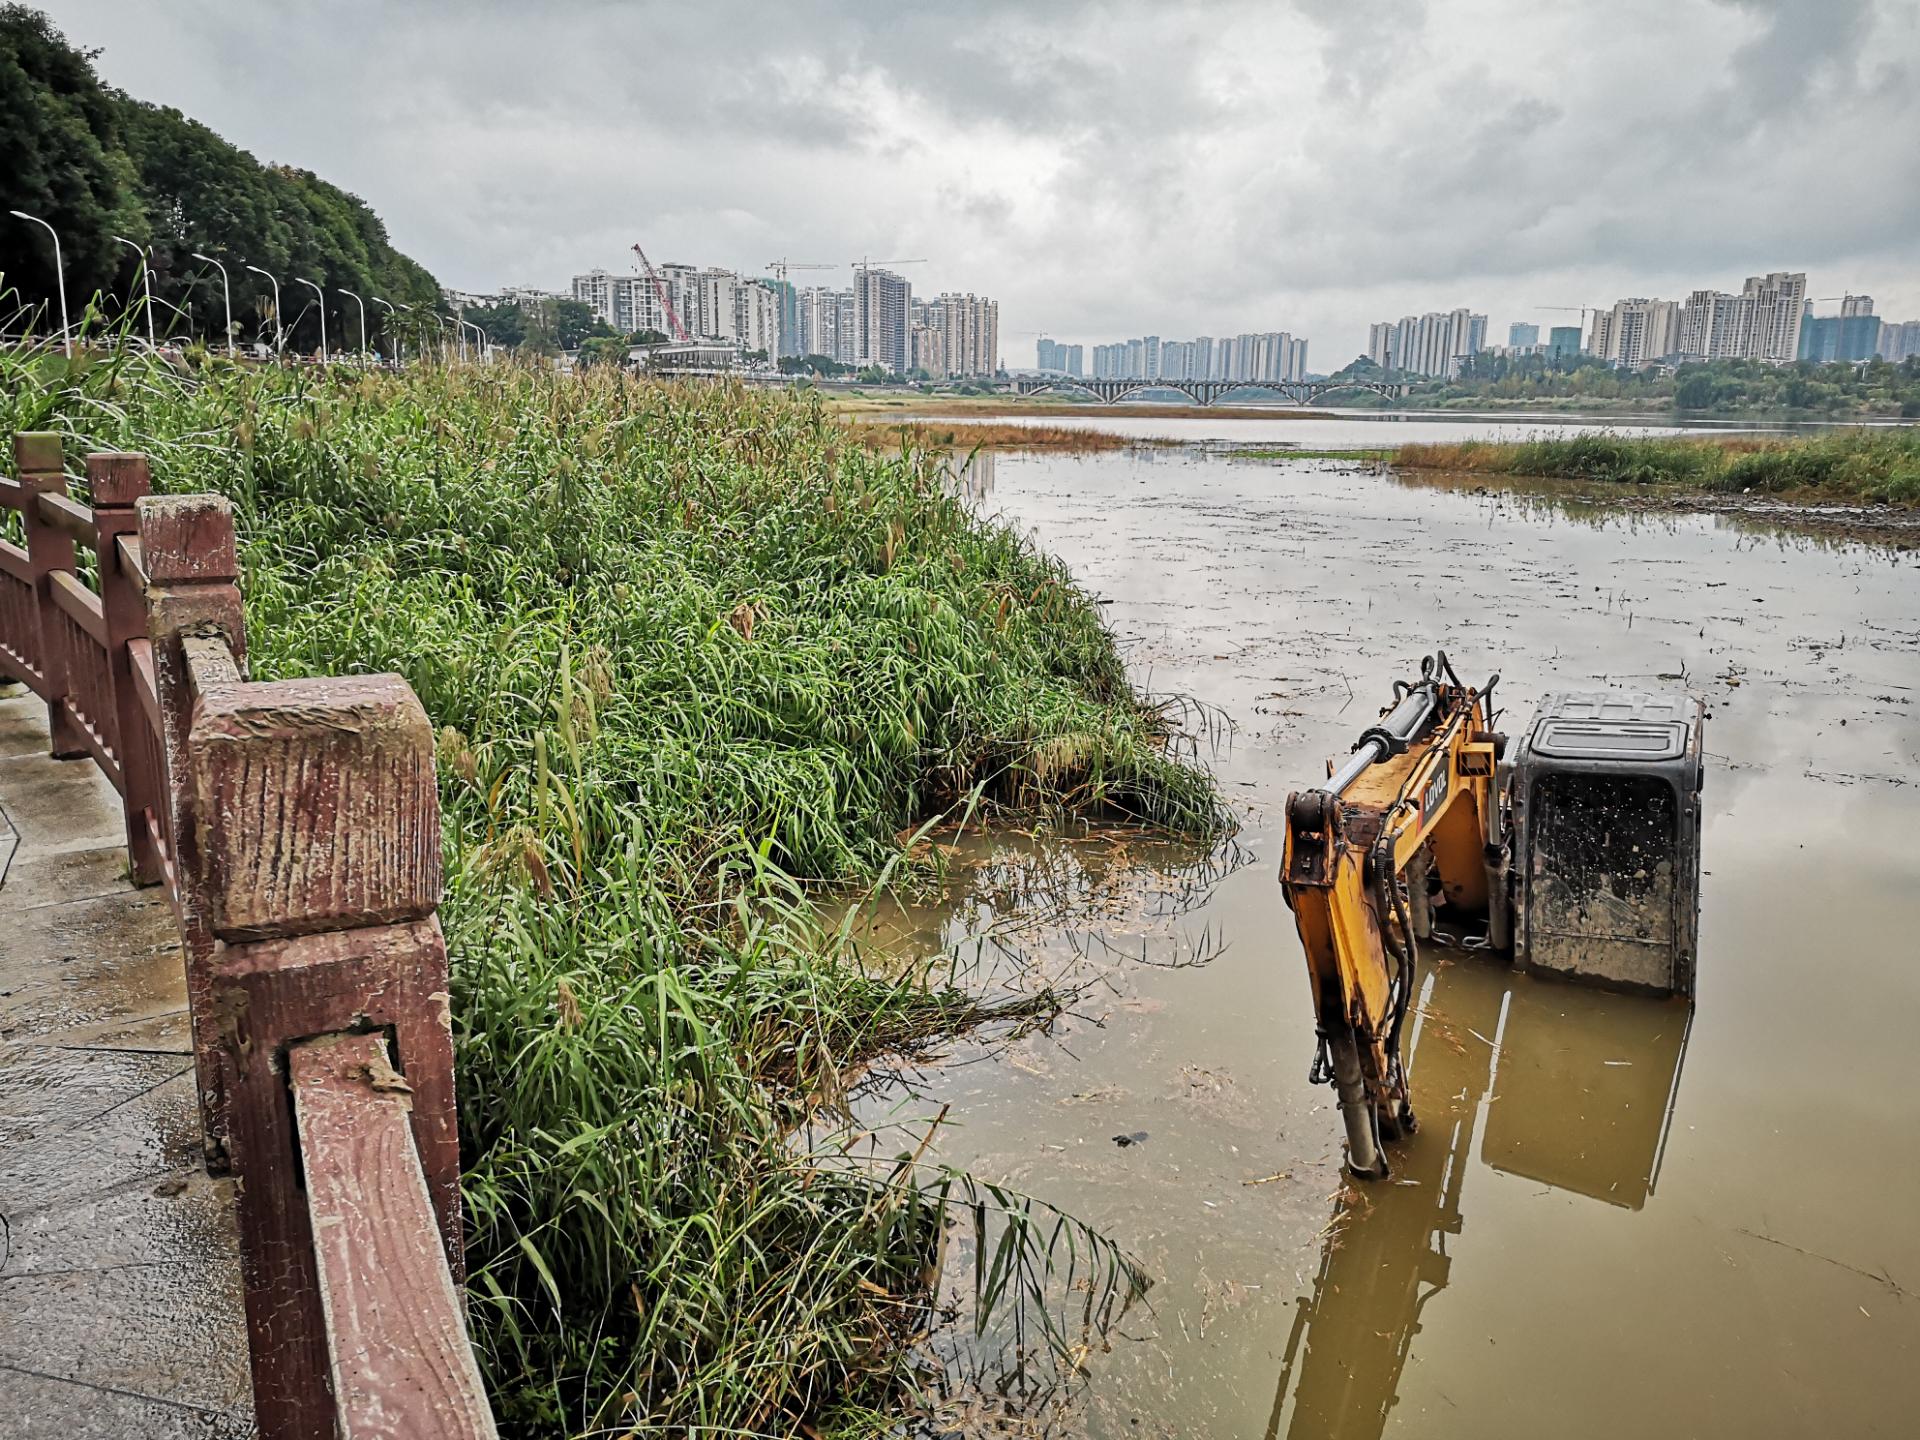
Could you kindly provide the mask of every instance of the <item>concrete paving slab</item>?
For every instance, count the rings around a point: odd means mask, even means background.
[[[36,698],[0,698],[0,795],[15,853],[0,879],[0,1440],[237,1436],[251,1432],[250,1385],[230,1182],[210,1180],[202,1170],[182,967],[170,904],[159,890],[135,890],[128,884],[119,800],[96,766],[47,758],[44,708]]]

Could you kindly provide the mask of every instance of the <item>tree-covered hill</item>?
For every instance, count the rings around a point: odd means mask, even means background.
[[[152,278],[159,326],[217,340],[225,322],[219,276],[213,267],[192,258],[196,250],[227,262],[237,337],[242,343],[271,335],[273,295],[267,282],[240,267],[243,260],[279,276],[291,348],[310,350],[319,344],[319,317],[311,292],[291,282],[299,274],[325,287],[329,335],[357,343],[360,308],[340,290],[418,306],[438,306],[441,291],[432,274],[393,247],[381,220],[364,202],[306,170],[264,164],[177,110],[140,101],[100,82],[90,53],[72,47],[44,14],[20,4],[0,5],[0,126],[8,140],[0,152],[0,211],[17,209],[42,217],[59,231],[73,318],[96,293],[122,301],[139,294],[139,259],[116,235],[153,247]],[[44,229],[0,214],[0,290],[8,290],[0,315],[46,302],[55,316],[53,254]],[[377,335],[383,310],[368,304],[368,333]]]

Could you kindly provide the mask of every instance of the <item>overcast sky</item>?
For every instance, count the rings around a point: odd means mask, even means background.
[[[1738,286],[1748,273],[1804,268],[1814,297],[1866,290],[1893,319],[1920,316],[1920,2],[1892,0],[1263,0],[1258,3],[718,0],[673,4],[452,0],[50,0],[46,8],[115,85],[190,113],[264,160],[308,167],[370,202],[401,246],[454,288],[555,287],[590,267],[625,271],[636,237],[652,257],[759,271],[776,256],[843,266],[793,278],[845,285],[851,259],[927,258],[903,270],[918,292],[971,289],[1000,299],[1004,357],[1031,365],[1036,334],[1083,341],[1283,329],[1310,338],[1312,368],[1333,370],[1363,348],[1369,321],[1464,304],[1489,313],[1495,342],[1513,319],[1569,323],[1547,308]]]

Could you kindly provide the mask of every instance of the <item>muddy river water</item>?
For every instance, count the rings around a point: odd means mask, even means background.
[[[1552,494],[1403,481],[1336,461],[1254,461],[1186,449],[975,462],[977,503],[1030,533],[1105,602],[1138,684],[1213,707],[1202,752],[1244,820],[1235,845],[1209,855],[1117,834],[963,841],[945,901],[873,917],[874,940],[903,954],[956,947],[989,991],[1067,980],[1082,987],[1068,1014],[1044,1032],[961,1041],[916,1067],[874,1076],[857,1107],[887,1153],[910,1147],[945,1106],[929,1154],[1059,1205],[1119,1241],[1154,1282],[1061,1387],[1014,1375],[1015,1338],[996,1322],[976,1339],[964,1313],[947,1352],[982,1397],[970,1407],[1019,1433],[1252,1436],[1765,1436],[1914,1434],[1910,1378],[1920,1356],[1920,1103],[1910,1085],[1920,986],[1920,558],[1720,517],[1609,511]],[[1418,1134],[1395,1147],[1393,1182],[1344,1188],[1332,1092],[1305,1083],[1314,1037],[1303,958],[1275,879],[1284,796],[1317,780],[1435,644],[1473,681],[1497,669],[1511,732],[1548,688],[1597,684],[1685,687],[1710,709],[1697,1008],[1532,980],[1468,950],[1428,949],[1410,1045]],[[948,1283],[962,1301],[972,1286],[970,1257]]]

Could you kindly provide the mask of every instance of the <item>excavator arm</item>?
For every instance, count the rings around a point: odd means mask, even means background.
[[[1401,1048],[1402,1033],[1417,983],[1417,944],[1431,934],[1435,904],[1444,905],[1450,916],[1487,916],[1491,946],[1509,945],[1505,832],[1495,771],[1504,739],[1491,733],[1489,703],[1498,675],[1478,689],[1461,684],[1442,651],[1423,660],[1420,681],[1396,684],[1394,701],[1322,787],[1289,796],[1281,882],[1304,946],[1316,1014],[1319,1045],[1309,1079],[1335,1085],[1355,1175],[1368,1179],[1388,1173],[1383,1143],[1414,1127]]]

